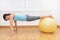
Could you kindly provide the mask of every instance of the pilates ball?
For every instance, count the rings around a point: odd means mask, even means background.
[[[57,27],[57,23],[56,22],[53,18],[43,18],[45,19],[41,19],[41,21],[39,23],[39,28],[42,32],[51,33],[55,31]]]

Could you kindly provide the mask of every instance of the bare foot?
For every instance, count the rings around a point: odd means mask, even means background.
[[[54,18],[50,15],[48,17]]]

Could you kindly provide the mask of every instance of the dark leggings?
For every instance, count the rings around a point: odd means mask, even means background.
[[[27,15],[27,21],[32,21],[40,19],[40,16],[33,16]]]

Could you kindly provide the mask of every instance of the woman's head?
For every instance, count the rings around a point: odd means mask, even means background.
[[[6,21],[10,19],[10,13],[7,14],[6,12],[3,16],[3,19]]]

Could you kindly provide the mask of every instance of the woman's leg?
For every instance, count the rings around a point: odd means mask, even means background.
[[[41,19],[51,17],[49,18],[54,18],[50,15],[48,16],[40,16]]]
[[[27,21],[32,21],[45,18],[48,17],[54,18],[50,15],[48,16],[31,16],[27,15]]]
[[[32,21],[40,19],[40,16],[31,16],[27,15],[27,21]]]

